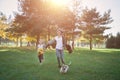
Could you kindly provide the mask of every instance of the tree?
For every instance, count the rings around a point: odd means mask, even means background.
[[[81,17],[81,23],[85,25],[84,28],[82,25],[81,29],[82,29],[87,33],[85,34],[89,36],[88,37],[90,45],[90,50],[92,50],[92,43],[94,35],[95,35],[98,34],[96,35],[103,34],[106,29],[110,29],[111,28],[106,25],[109,24],[112,22],[113,22],[113,20],[110,16],[110,12],[112,11],[109,10],[102,15],[101,16],[99,12],[97,12],[96,8],[91,9],[85,8],[87,9],[84,9],[82,14]]]
[[[80,16],[79,18],[81,11],[81,4],[80,6],[81,2],[80,0],[72,0],[65,10],[62,17],[59,17],[63,20],[60,20],[61,24],[60,27],[61,25],[64,30],[65,30],[65,34],[68,35],[68,33],[71,37],[72,43],[72,49],[74,49],[74,40],[75,36],[74,31],[76,27],[76,23],[80,22],[79,21]]]
[[[120,33],[118,31],[116,38],[115,43],[116,41],[116,48],[120,48]]]
[[[112,34],[107,40],[106,43],[106,47],[109,48],[115,48],[116,44],[115,42],[115,38]]]
[[[45,7],[44,1],[42,0],[18,0],[19,2],[19,9],[21,13],[21,14],[18,15],[14,18],[16,18],[14,22],[14,23],[18,25],[17,27],[18,31],[16,32],[20,32],[19,31],[23,33],[27,33],[29,35],[36,37],[37,42],[36,43],[37,46],[38,42],[38,41],[40,37],[41,32],[42,34],[43,28],[45,28],[47,25],[47,20],[46,16],[47,18],[46,13],[47,9]]]
[[[77,9],[75,8],[72,9],[75,11],[70,11],[68,7],[66,7],[67,5],[60,7],[57,5],[53,5],[50,0],[18,0],[19,4],[19,9],[21,13],[16,15],[15,17],[15,21],[14,22],[16,26],[17,24],[16,29],[18,29],[17,32],[26,33],[29,35],[36,37],[36,47],[38,43],[38,41],[39,39],[42,34],[47,31],[49,33],[47,34],[49,39],[50,39],[50,35],[52,34],[51,27],[50,29],[51,25],[55,27],[54,28],[52,26],[52,30],[55,29],[53,30],[57,29],[55,28],[56,25],[61,28],[62,28],[67,31],[67,29],[73,31],[74,31],[75,27],[76,20],[77,16],[76,18]],[[80,0],[76,0],[74,1],[78,1]],[[78,5],[77,3],[76,5]]]
[[[107,40],[106,43],[106,48],[120,48],[120,33],[118,31],[117,36],[110,35]]]
[[[26,17],[24,16],[19,15],[18,13],[14,13],[15,17],[15,19],[10,23],[8,24],[11,25],[7,28],[6,28],[5,32],[6,31],[8,35],[7,36],[7,37],[12,38],[17,38],[15,39],[16,43],[16,46],[18,46],[20,40],[20,47],[22,47],[22,37],[24,34],[26,30],[26,26],[24,24],[26,20]]]
[[[41,35],[42,34],[46,31],[48,31],[48,35],[50,38],[50,34],[52,32],[47,30],[50,30],[50,26],[53,25],[55,26],[56,25],[61,28],[63,28],[67,25],[65,24],[69,22],[65,22],[69,20],[66,20],[66,16],[68,19],[67,14],[67,8],[65,7],[61,7],[52,5],[51,2],[52,1],[44,0],[19,0],[20,5],[19,8],[20,8],[22,12],[22,17],[23,15],[28,19],[24,21],[26,22],[22,25],[22,27],[26,27],[23,25],[26,25],[27,31],[26,30],[27,34],[37,37],[36,38],[37,42],[35,43],[37,44],[39,39]]]
[[[8,28],[7,22],[6,24],[7,19],[5,15],[5,13],[4,15],[1,11],[0,14],[0,46],[1,44],[1,39],[6,37],[6,35],[5,31],[4,31],[7,26]]]

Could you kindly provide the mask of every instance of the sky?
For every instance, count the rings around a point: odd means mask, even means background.
[[[120,6],[120,0],[83,0],[83,2],[81,2],[85,5],[83,6],[88,6],[88,8],[92,8],[96,7],[97,8],[97,12],[98,11],[102,14],[106,11],[110,9],[111,11],[111,17],[112,17],[114,21],[110,24],[108,26],[112,27],[111,28],[111,29],[105,31],[105,34],[108,34],[113,33],[111,34],[116,35],[119,31],[120,33],[120,8],[119,10]]]
[[[105,31],[105,34],[108,34],[113,33],[111,34],[116,35],[119,31],[120,33],[120,8],[119,10],[120,4],[120,0],[82,0],[82,3],[81,3],[83,7],[87,7],[86,6],[90,9],[96,7],[98,12],[100,12],[101,15],[106,11],[110,9],[111,9],[111,17],[112,17],[114,21],[110,24],[108,26],[112,28],[110,29]],[[17,11],[17,3],[18,5],[17,0],[0,0],[0,11],[1,11],[7,15],[7,16],[12,15],[13,15],[13,11]]]

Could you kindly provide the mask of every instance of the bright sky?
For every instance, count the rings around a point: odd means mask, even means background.
[[[7,15],[8,16],[14,12],[12,11],[17,11],[17,0],[0,0],[0,11],[1,11]]]
[[[112,28],[106,31],[105,30],[105,34],[113,33],[111,34],[116,35],[117,32],[120,32],[120,8],[119,10],[120,4],[120,0],[83,0],[82,4],[83,2],[85,6],[86,4],[89,8],[93,8],[96,7],[98,11],[102,14],[109,9],[111,9],[111,17],[115,20],[108,26],[112,27]]]
[[[117,32],[120,32],[120,8],[119,10],[120,4],[120,0],[83,0],[82,3],[83,4],[85,5],[83,6],[88,6],[88,8],[92,8],[96,7],[98,11],[102,14],[109,9],[111,9],[111,16],[114,20],[114,22],[113,22],[108,26],[113,27],[111,29],[106,31],[105,34],[113,33],[111,34],[116,35]],[[12,13],[13,11],[17,11],[17,0],[0,0],[0,11],[1,11],[7,15],[7,16],[11,14],[14,15]]]

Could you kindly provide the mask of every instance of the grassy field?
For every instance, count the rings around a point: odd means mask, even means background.
[[[95,49],[91,51],[88,50],[90,49],[78,48],[80,49],[75,49],[73,53],[71,54],[67,54],[69,53],[65,52],[65,59],[66,63],[69,63],[70,60],[72,63],[70,66],[70,68],[67,74],[60,74],[57,66],[57,62],[55,52],[54,50],[47,50],[45,53],[45,60],[43,64],[41,66],[40,64],[37,55],[36,51],[30,48],[0,48],[0,80],[120,80],[120,49]]]

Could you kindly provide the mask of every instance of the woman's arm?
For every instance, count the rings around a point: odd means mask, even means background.
[[[45,48],[46,48],[55,43],[56,41],[57,40],[53,39],[49,41],[48,42],[45,46]]]

